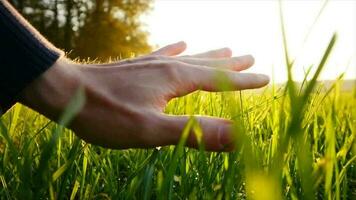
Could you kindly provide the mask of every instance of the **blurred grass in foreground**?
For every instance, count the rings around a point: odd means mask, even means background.
[[[356,147],[355,143],[356,131],[356,86],[350,92],[340,92],[341,77],[327,90],[317,83],[317,79],[332,50],[337,38],[336,33],[331,39],[310,81],[306,79],[298,87],[293,80],[292,71],[294,62],[288,53],[287,40],[284,29],[283,17],[281,13],[282,28],[288,77],[288,83],[284,86],[276,89],[275,85],[261,93],[241,92],[209,93],[199,92],[171,101],[164,111],[169,114],[208,115],[230,119],[235,122],[234,131],[236,139],[237,151],[229,153],[205,153],[203,143],[199,150],[184,148],[186,136],[192,129],[199,137],[202,133],[194,118],[189,121],[178,145],[146,150],[112,150],[90,145],[80,140],[70,131],[48,120],[25,107],[18,105],[0,119],[0,199],[247,199],[356,199]],[[66,125],[80,108],[85,100],[85,94],[80,89],[61,119],[60,124]],[[229,87],[227,82],[222,81],[221,87]],[[310,75],[310,69],[306,75]]]
[[[0,162],[0,199],[35,199],[42,198],[58,199],[62,198],[81,199],[133,199],[180,198],[203,199],[272,199],[353,199],[356,195],[356,170],[355,166],[356,154],[355,136],[356,112],[356,92],[339,93],[338,81],[330,92],[321,92],[321,87],[311,94],[300,117],[301,123],[291,131],[290,127],[293,120],[291,109],[297,105],[292,103],[289,95],[284,94],[283,90],[266,91],[262,94],[232,92],[219,94],[200,92],[172,101],[167,107],[166,112],[172,114],[206,114],[236,120],[237,132],[244,131],[238,138],[238,151],[230,153],[211,153],[185,148],[181,146],[147,150],[111,150],[89,145],[77,139],[71,131],[64,129],[21,105],[16,106],[1,119]],[[193,118],[188,124],[187,129],[196,127]],[[49,156],[43,156],[49,147],[53,150]],[[309,191],[305,191],[303,184],[307,184]],[[290,136],[290,143],[285,141]]]

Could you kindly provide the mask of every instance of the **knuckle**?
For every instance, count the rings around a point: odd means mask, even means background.
[[[170,80],[175,81],[179,81],[179,78],[182,72],[181,71],[181,67],[179,66],[183,65],[179,62],[177,61],[172,61],[165,63],[164,67],[164,71],[166,75]]]

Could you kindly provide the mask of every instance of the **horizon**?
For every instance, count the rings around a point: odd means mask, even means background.
[[[187,42],[188,46],[186,54],[190,54],[221,47],[231,47],[234,56],[249,54],[253,55],[256,61],[254,66],[245,72],[265,73],[278,84],[287,81],[280,24],[278,1],[223,1],[205,0],[183,1],[172,0],[168,1],[156,0],[150,13],[143,17],[143,21],[147,24],[146,28],[150,34],[149,43],[161,47],[167,44],[182,40]],[[318,18],[319,13],[325,1],[283,1],[282,6],[288,41],[288,49],[292,58],[297,58],[294,70],[294,81],[302,81],[304,77],[304,71],[312,64],[317,65],[334,31],[338,33],[338,41],[321,75],[319,80],[334,80],[345,71],[344,79],[356,80],[356,17],[354,12],[356,5],[356,1],[329,1]]]

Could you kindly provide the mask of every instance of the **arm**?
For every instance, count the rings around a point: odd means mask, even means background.
[[[112,148],[145,148],[166,145],[177,144],[184,128],[189,118],[188,116],[175,116],[167,115],[162,112],[166,104],[170,99],[188,94],[199,89],[210,91],[221,91],[221,88],[217,87],[217,73],[224,74],[229,80],[233,86],[232,90],[238,90],[262,87],[268,83],[269,79],[263,75],[238,72],[250,67],[253,63],[252,56],[231,57],[231,51],[225,48],[191,56],[178,57],[177,55],[185,51],[186,45],[183,41],[161,49],[149,55],[115,63],[100,65],[88,65],[75,63],[63,57],[59,59],[47,70],[33,81],[20,93],[19,101],[54,120],[61,114],[78,87],[84,87],[86,96],[86,102],[83,108],[75,118],[70,126],[78,136],[91,143]],[[231,131],[231,121],[223,119],[201,116],[196,116],[204,132],[203,138],[207,150],[219,151],[231,149],[232,140]],[[187,142],[189,147],[197,147],[197,140],[194,134],[190,134]]]
[[[34,29],[4,0],[0,0],[0,73],[1,77],[0,84],[0,113],[3,113],[15,103],[20,92],[31,82],[50,67],[59,57],[63,55],[63,52],[57,49],[47,41]]]

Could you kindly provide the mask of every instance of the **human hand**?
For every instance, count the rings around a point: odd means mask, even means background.
[[[264,86],[270,81],[266,75],[239,72],[252,66],[254,61],[251,56],[231,57],[231,50],[225,48],[190,56],[176,56],[186,50],[186,45],[183,41],[165,47],[149,55],[114,63],[98,65],[94,64],[82,64],[74,63],[64,58],[59,59],[51,68],[24,90],[20,97],[20,101],[50,118],[56,120],[63,111],[74,93],[81,85],[85,88],[86,102],[83,108],[74,119],[70,126],[78,136],[88,142],[106,147],[121,149],[128,148],[144,148],[177,144],[190,116],[175,116],[164,114],[163,110],[167,102],[172,98],[183,96],[199,89],[207,91],[221,91],[217,83],[217,73],[224,74],[229,80],[233,86],[232,90],[239,90],[257,88]],[[232,124],[229,120],[204,116],[196,116],[203,131],[203,139],[206,150],[217,151],[231,150],[233,143],[231,128]],[[194,148],[198,146],[195,134],[191,133],[188,138],[187,145]]]

